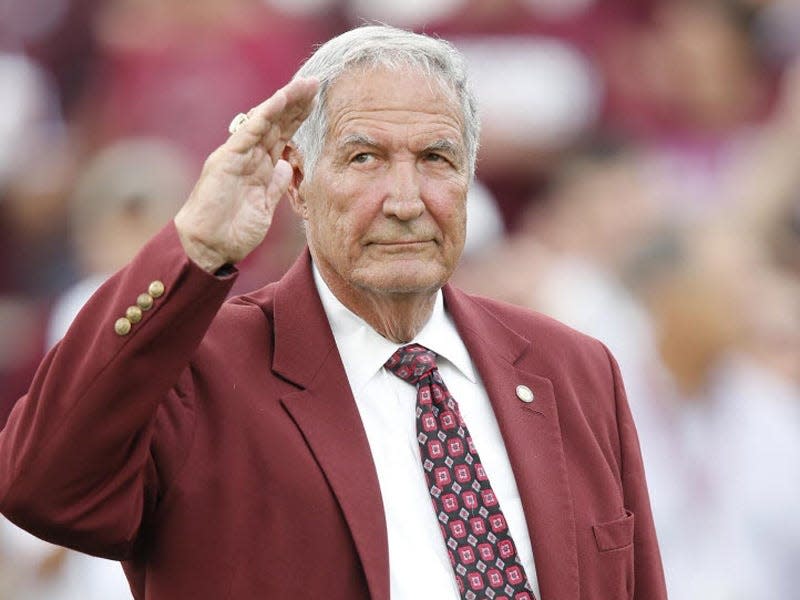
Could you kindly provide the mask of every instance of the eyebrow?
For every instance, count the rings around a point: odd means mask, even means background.
[[[434,141],[422,149],[421,153],[434,152],[439,152],[448,153],[454,156],[461,156],[461,146],[451,140],[445,138],[441,138]],[[379,147],[381,144],[373,138],[364,134],[356,133],[345,136],[340,143],[343,148],[354,146]]]
[[[422,152],[424,153],[431,152],[440,152],[449,154],[455,157],[461,157],[462,153],[461,146],[448,139],[443,138],[435,141],[425,147]]]
[[[375,139],[363,134],[356,133],[345,136],[342,140],[341,147],[359,146],[376,147],[380,145]]]

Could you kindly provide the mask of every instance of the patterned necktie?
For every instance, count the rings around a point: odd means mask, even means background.
[[[384,365],[388,370],[417,388],[416,418],[419,447],[426,480],[462,599],[469,600],[488,598],[495,600],[534,600],[534,594],[525,573],[498,502],[455,400],[446,387],[437,368],[435,353],[418,344],[410,344],[397,350]]]

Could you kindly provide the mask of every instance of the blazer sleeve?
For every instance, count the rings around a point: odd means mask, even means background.
[[[627,399],[618,364],[606,347],[605,350],[611,366],[614,383],[618,429],[620,438],[621,470],[625,505],[634,515],[634,600],[666,600],[667,596],[665,580],[649,498],[641,452],[636,430]]]
[[[159,407],[169,396],[184,395],[176,386],[233,283],[236,274],[215,278],[188,260],[171,222],[140,251],[133,261],[104,284],[81,311],[62,341],[43,359],[27,394],[18,401],[0,435],[0,511],[15,523],[42,538],[89,553],[116,559],[129,559],[143,522],[158,497],[158,468],[152,457],[151,443]],[[141,319],[131,318],[129,332],[125,321],[118,322],[138,300],[143,309]]]

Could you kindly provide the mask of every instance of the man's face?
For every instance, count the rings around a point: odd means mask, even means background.
[[[455,268],[464,244],[466,215],[465,206],[469,175],[461,112],[454,93],[414,69],[393,70],[356,70],[342,75],[329,90],[327,109],[328,131],[323,150],[310,178],[300,180],[295,208],[307,222],[308,241],[314,260],[329,286],[345,304],[357,303],[366,295],[432,293],[446,282]]]

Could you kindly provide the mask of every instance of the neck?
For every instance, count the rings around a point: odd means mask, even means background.
[[[433,311],[436,295],[435,291],[431,293],[419,294],[366,295],[359,298],[357,305],[351,305],[340,299],[348,308],[367,322],[370,326],[387,339],[396,343],[403,343],[411,341],[427,323]]]
[[[413,292],[377,292],[373,290],[352,287],[336,278],[328,278],[320,271],[329,289],[340,302],[352,312],[361,318],[384,338],[396,343],[404,343],[412,340],[426,324],[432,314],[438,289]]]

